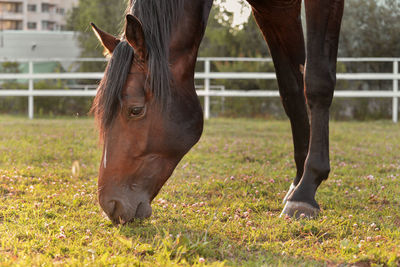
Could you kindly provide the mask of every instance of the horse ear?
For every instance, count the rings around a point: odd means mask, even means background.
[[[110,34],[107,33],[101,30],[93,23],[91,23],[92,28],[96,35],[99,40],[102,44],[105,49],[105,54],[112,54],[116,46],[119,44],[120,40]]]
[[[138,19],[134,16],[129,14],[126,17],[126,22],[125,35],[128,42],[133,48],[135,52],[135,56],[136,54],[138,56],[140,60],[144,61],[146,58],[146,53],[147,53],[145,45],[145,39],[143,30],[142,25]]]

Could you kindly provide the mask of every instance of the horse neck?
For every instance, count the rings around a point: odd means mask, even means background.
[[[174,28],[171,37],[169,50],[170,62],[172,67],[172,71],[175,80],[185,81],[190,80],[191,83],[194,78],[194,72],[198,50],[206,28],[208,18],[213,0],[199,0],[195,1],[189,0],[185,0],[184,10],[177,24]]]

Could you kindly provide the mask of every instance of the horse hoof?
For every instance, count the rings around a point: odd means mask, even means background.
[[[293,217],[297,219],[300,218],[314,218],[319,214],[320,210],[309,204],[305,202],[289,201],[287,201],[287,202],[281,213],[280,217],[287,215],[291,217]]]
[[[295,188],[295,185],[292,183],[290,186],[290,187],[282,202],[282,204],[286,204],[287,201],[290,195],[291,195]]]

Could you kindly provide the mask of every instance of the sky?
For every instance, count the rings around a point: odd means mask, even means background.
[[[249,6],[246,1],[246,6],[245,6],[242,11],[242,5],[237,1],[232,0],[228,0],[224,3],[221,4],[219,0],[215,2],[218,4],[228,11],[234,13],[234,17],[233,24],[235,26],[240,25],[247,21],[248,17],[250,16],[251,12],[250,6]]]

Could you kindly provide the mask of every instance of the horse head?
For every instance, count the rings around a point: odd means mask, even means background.
[[[98,196],[100,205],[111,220],[115,223],[125,223],[137,218],[145,218],[152,215],[151,202],[172,173],[181,159],[200,138],[203,127],[203,119],[202,110],[194,88],[193,75],[186,75],[186,71],[179,71],[186,66],[194,72],[195,57],[190,63],[186,57],[180,57],[178,52],[173,51],[174,57],[168,55],[171,50],[171,42],[155,44],[145,39],[152,37],[146,31],[138,18],[132,15],[127,15],[123,38],[119,39],[101,30],[92,24],[95,33],[111,57],[95,98],[92,108],[99,126],[103,147],[103,153],[99,171],[98,186]],[[163,52],[166,58],[162,58]]]

